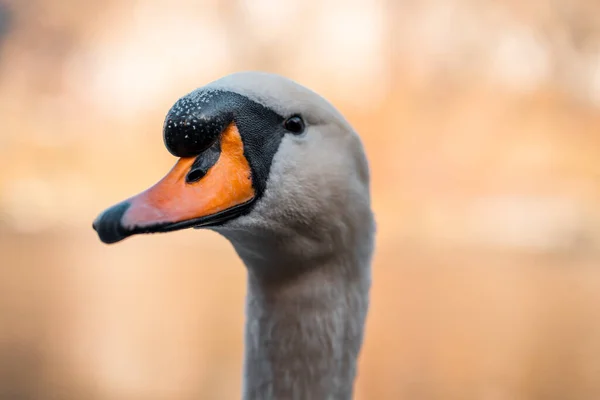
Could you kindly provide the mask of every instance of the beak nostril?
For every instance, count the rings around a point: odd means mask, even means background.
[[[206,172],[204,170],[200,168],[195,168],[197,169],[193,169],[187,174],[186,179],[186,183],[192,183],[196,182],[205,176]]]
[[[186,183],[189,184],[194,183],[198,181],[203,178],[208,172],[216,163],[220,157],[221,149],[221,145],[220,140],[216,140],[211,147],[206,150],[200,155],[196,158],[190,169],[190,170],[186,176]]]

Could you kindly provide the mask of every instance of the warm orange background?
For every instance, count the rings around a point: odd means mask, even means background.
[[[133,238],[114,246],[101,245],[90,225],[99,211],[150,186],[165,174],[176,160],[163,148],[161,131],[164,115],[179,95],[236,70],[259,69],[282,73],[318,91],[338,106],[362,135],[372,167],[374,204],[379,229],[374,267],[372,301],[356,392],[356,399],[599,400],[600,396],[600,3],[595,0],[439,0],[197,1],[175,0],[134,1],[0,0],[0,275],[0,399],[178,400],[239,398],[245,271],[229,244],[214,233],[193,230]]]

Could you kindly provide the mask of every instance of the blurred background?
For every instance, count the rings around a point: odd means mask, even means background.
[[[161,131],[165,114],[177,97],[233,71],[257,69],[280,73],[316,90],[337,105],[362,136],[371,163],[373,201],[378,223],[372,302],[356,388],[356,399],[592,400],[600,398],[600,3],[594,0],[286,0],[169,0],[137,1],[0,0],[0,399],[180,400],[238,398],[240,393],[245,270],[229,244],[214,233],[192,230],[133,238],[113,247],[101,244],[90,224],[101,210],[155,183],[175,161],[163,147]]]

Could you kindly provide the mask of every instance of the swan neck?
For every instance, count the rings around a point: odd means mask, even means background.
[[[368,307],[368,295],[370,284],[370,264],[351,254],[343,258],[324,258],[318,266],[313,259],[310,269],[300,270],[297,274],[279,279],[266,278],[260,265],[248,264],[248,288],[246,304],[245,352],[243,398],[247,400],[262,399],[351,399],[356,372],[357,359],[362,345],[364,325]],[[282,263],[278,268],[289,269],[289,265]],[[268,269],[272,269],[275,265],[269,264]]]

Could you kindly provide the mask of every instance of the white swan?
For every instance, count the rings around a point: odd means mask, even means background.
[[[214,230],[230,241],[248,269],[243,399],[351,399],[353,392],[357,359],[362,343],[368,304],[375,225],[371,209],[368,165],[359,137],[340,113],[319,95],[286,78],[268,73],[244,72],[227,76],[194,91],[179,99],[167,114],[164,127],[164,141],[169,151],[180,159],[172,170],[152,188],[106,210],[93,223],[102,242],[113,243],[137,233],[163,232],[192,227]]]

